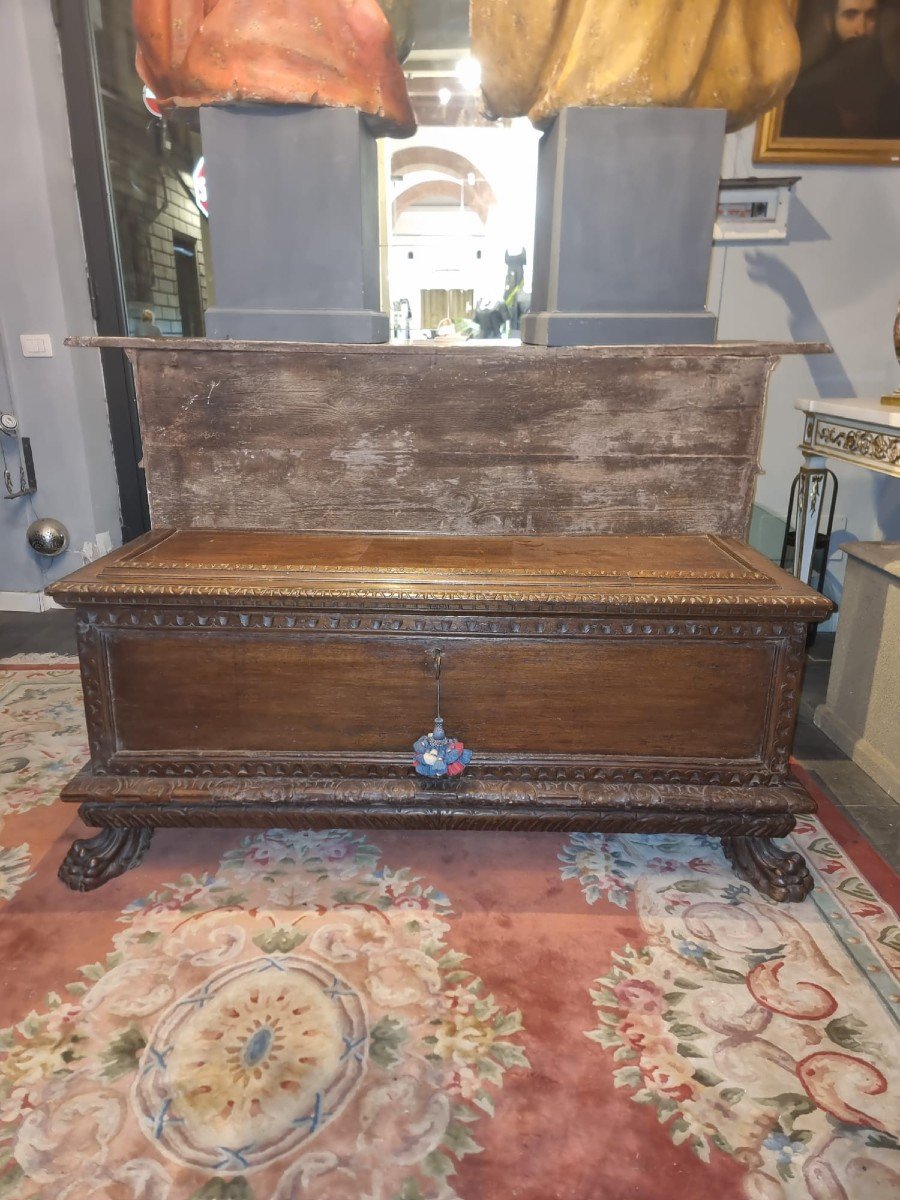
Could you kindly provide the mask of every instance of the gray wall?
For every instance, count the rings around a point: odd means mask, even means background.
[[[793,197],[787,242],[722,246],[714,251],[710,302],[720,310],[719,338],[818,340],[830,341],[837,353],[829,357],[784,360],[772,378],[756,503],[783,517],[791,480],[801,466],[802,421],[793,404],[798,397],[878,397],[900,385],[900,368],[893,353],[892,330],[900,293],[900,170],[894,167],[852,167],[792,165],[759,166],[752,162],[754,131],[751,127],[727,139],[724,174],[734,177],[753,175],[803,175]],[[837,547],[841,541],[900,539],[900,481],[856,466],[832,462],[840,487],[827,590],[834,599],[840,598],[846,557]]]
[[[39,490],[31,500],[0,500],[0,592],[37,593],[47,582],[78,567],[81,553],[66,554],[47,567],[26,547],[25,530],[35,515],[57,517],[68,526],[75,551],[105,530],[120,541],[118,501],[99,356],[91,352],[69,350],[62,345],[67,333],[93,331],[86,277],[86,267],[76,199],[58,43],[48,0],[0,0],[0,269],[0,343],[5,370],[0,365],[0,408],[14,408],[24,434],[32,440]],[[25,359],[20,352],[19,335],[24,332],[50,333],[54,348],[53,358]]]

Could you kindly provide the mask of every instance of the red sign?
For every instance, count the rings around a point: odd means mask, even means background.
[[[149,87],[145,85],[142,93],[144,106],[151,115],[157,118],[162,118],[162,110],[153,92]]]
[[[197,162],[192,175],[192,183],[195,202],[199,210],[205,217],[209,217],[208,197],[205,167],[205,158],[201,157]]]

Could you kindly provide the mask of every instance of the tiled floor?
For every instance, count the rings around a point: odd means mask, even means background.
[[[863,832],[895,870],[900,871],[900,806],[839,750],[813,723],[813,711],[825,698],[834,635],[820,635],[810,652],[795,746],[795,755],[815,776],[825,792]],[[19,653],[76,654],[73,614],[65,611],[53,611],[44,614],[0,613],[0,658]]]
[[[843,809],[850,818],[866,835],[881,855],[896,871],[900,871],[900,805],[890,797],[813,724],[813,715],[816,707],[825,701],[834,635],[820,635],[811,651],[805,680],[795,747],[795,755],[816,777],[826,794]]]

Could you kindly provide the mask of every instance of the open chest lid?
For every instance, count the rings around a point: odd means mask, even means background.
[[[185,529],[166,529],[147,534],[49,587],[46,592],[63,605],[116,604],[194,605],[228,607],[317,607],[374,601],[377,607],[473,608],[546,607],[628,614],[640,612],[792,616],[809,621],[822,620],[832,609],[831,602],[738,541],[709,535],[667,536],[507,536],[485,537],[366,533],[294,533]]]

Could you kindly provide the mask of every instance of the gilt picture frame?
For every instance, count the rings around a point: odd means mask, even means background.
[[[803,63],[797,81],[784,101],[758,119],[754,152],[756,163],[830,164],[900,166],[900,0],[791,0],[803,51]]]

